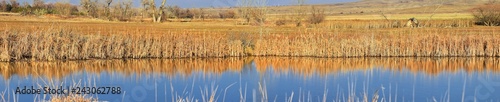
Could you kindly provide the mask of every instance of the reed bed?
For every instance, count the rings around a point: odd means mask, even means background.
[[[31,60],[70,60],[103,59],[142,58],[171,58],[210,57],[232,57],[255,56],[276,56],[299,57],[305,56],[312,57],[413,57],[420,57],[424,56],[431,57],[472,56],[500,56],[500,41],[494,31],[482,34],[471,34],[457,30],[443,30],[436,32],[429,30],[417,30],[407,29],[396,32],[392,31],[375,34],[357,34],[358,32],[343,34],[320,34],[316,33],[289,35],[291,34],[269,34],[258,36],[258,34],[177,34],[169,33],[159,36],[144,36],[136,34],[122,35],[112,35],[108,36],[100,35],[87,35],[77,34],[70,32],[61,31],[50,33],[27,33],[5,32],[0,37],[0,61]]]
[[[23,60],[42,61],[65,60],[110,59],[118,59],[163,58],[194,58],[227,57],[268,56],[299,57],[323,57],[327,58],[336,57],[451,57],[463,56],[474,57],[480,56],[487,57],[500,57],[500,44],[499,35],[500,29],[492,27],[442,28],[431,28],[398,28],[376,29],[338,29],[322,28],[300,29],[291,31],[277,32],[265,32],[261,33],[241,31],[215,31],[185,30],[158,32],[153,32],[154,34],[143,29],[131,30],[124,34],[83,34],[73,30],[67,30],[63,28],[57,29],[41,29],[37,31],[26,31],[6,30],[0,34],[0,61],[14,61]]]
[[[320,24],[321,26],[332,29],[370,29],[391,28],[405,28],[408,21],[409,20],[336,20],[334,21],[328,21],[323,24]],[[474,24],[473,20],[467,19],[463,19],[443,20],[420,20],[419,18],[420,26],[418,27],[425,28],[455,28],[460,27],[458,28],[468,27],[472,27],[475,25]]]
[[[438,34],[444,32],[430,32],[423,30],[404,30],[400,32],[389,32],[389,34],[329,34],[322,35],[308,34],[300,35],[293,37],[280,37],[280,35],[271,35],[255,42],[255,47],[254,51],[256,56],[268,56],[313,57],[444,57],[467,56],[471,57],[476,56],[487,56],[496,57],[500,56],[500,44],[498,39],[498,35],[493,33],[489,34],[456,34],[463,32],[451,31],[444,34]],[[411,34],[401,34],[401,32],[407,32]]]
[[[439,75],[443,73],[458,73],[462,71],[469,73],[477,72],[481,73],[485,72],[500,73],[500,58],[481,58],[483,57],[473,58],[456,57],[450,58],[430,58],[426,57],[420,58],[337,58],[333,59],[329,58],[294,58],[272,57],[258,57],[254,58],[220,58],[198,59],[160,59],[138,60],[99,60],[77,61],[30,62],[0,63],[0,73],[6,80],[15,75],[21,77],[39,77],[57,79],[61,79],[67,76],[83,72],[98,74],[103,73],[114,74],[118,74],[126,76],[136,75],[140,77],[145,75],[148,76],[165,76],[173,78],[175,76],[188,77],[195,73],[201,73],[204,75],[221,75],[226,72],[231,72],[244,73],[250,69],[253,69],[252,65],[255,64],[255,70],[261,73],[267,73],[270,69],[273,75],[278,75],[292,73],[305,78],[303,79],[311,78],[315,75],[324,76],[334,74],[347,73],[355,71],[367,71],[375,69],[397,72],[409,71],[415,74],[420,73],[424,73],[430,77]]]

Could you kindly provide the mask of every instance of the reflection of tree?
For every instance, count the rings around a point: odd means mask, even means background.
[[[98,74],[101,73],[116,73],[128,76],[135,75],[139,76],[148,75],[159,75],[172,77],[177,75],[187,77],[194,73],[200,72],[204,75],[219,75],[227,71],[237,72],[243,74],[247,74],[256,71],[263,75],[266,71],[271,70],[271,75],[277,75],[291,73],[307,78],[316,74],[323,76],[330,74],[345,73],[355,71],[367,71],[376,68],[389,71],[398,72],[405,70],[415,73],[425,73],[430,76],[434,76],[443,73],[455,73],[462,70],[468,73],[477,72],[500,72],[500,59],[487,57],[469,58],[463,58],[459,57],[455,58],[300,58],[272,57],[258,58],[223,58],[201,59],[160,59],[138,60],[100,60],[52,62],[28,62],[0,63],[0,74],[2,74],[3,78],[8,79],[12,76],[29,77],[27,76],[38,77],[45,77],[59,79],[72,74],[85,72]]]

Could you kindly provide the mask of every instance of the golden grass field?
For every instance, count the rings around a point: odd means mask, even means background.
[[[500,56],[500,45],[499,35],[500,29],[496,27],[486,27],[474,26],[471,19],[449,19],[447,20],[434,20],[428,21],[422,20],[423,28],[403,28],[404,23],[396,23],[383,20],[330,20],[318,25],[309,25],[305,27],[283,26],[275,26],[271,24],[262,27],[246,25],[235,25],[236,20],[201,22],[172,22],[159,24],[145,23],[93,22],[44,22],[22,21],[1,21],[0,25],[6,25],[0,29],[2,33],[0,37],[0,61],[31,60],[67,60],[100,59],[145,58],[189,58],[259,56],[313,57],[415,57],[419,56],[434,57],[473,56]],[[401,22],[405,20],[394,20]]]

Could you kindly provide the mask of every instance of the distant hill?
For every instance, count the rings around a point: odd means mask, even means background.
[[[327,13],[331,15],[344,14],[359,14],[364,13],[362,14],[378,13],[382,12],[387,13],[394,13],[398,14],[405,13],[457,13],[469,12],[470,10],[478,5],[486,4],[487,3],[496,1],[500,2],[500,0],[362,0],[362,1],[346,3],[331,4],[311,5],[306,5],[301,8],[310,9],[312,5],[317,8],[324,9]],[[276,6],[272,7],[269,7],[270,11],[268,12],[271,14],[280,14],[293,13],[294,10],[298,9],[299,6]]]
[[[381,18],[380,15],[383,14],[387,14],[406,15],[412,17],[426,15],[428,16],[436,14],[442,14],[442,16],[470,16],[471,10],[476,7],[480,5],[490,4],[494,2],[500,3],[500,0],[359,0],[361,1],[344,3],[328,4],[306,5],[300,6],[296,5],[276,6],[272,6],[266,7],[268,15],[272,18],[279,19],[284,17],[284,15],[296,15],[297,11],[304,10],[307,14],[313,6],[317,9],[321,9],[325,11],[326,15],[331,16],[353,16],[376,17]],[[205,10],[211,15],[217,16],[220,12],[224,12],[227,10],[233,10],[236,12],[238,11],[237,7],[233,7],[229,8],[206,8]],[[403,18],[407,16],[399,17],[395,18]]]
[[[425,3],[449,3],[447,4],[454,3],[479,3],[494,2],[499,0],[363,0],[360,2],[376,2],[393,3],[414,3],[418,2]]]

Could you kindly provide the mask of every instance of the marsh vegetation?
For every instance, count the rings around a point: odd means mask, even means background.
[[[498,10],[500,6],[493,1],[467,0],[450,1],[446,0],[363,0],[357,2],[319,5],[308,5],[305,0],[296,0],[294,4],[285,6],[268,6],[268,0],[238,0],[236,7],[183,8],[170,4],[164,0],[140,0],[140,7],[132,6],[133,2],[128,0],[116,1],[81,0],[79,5],[74,5],[67,2],[46,2],[38,0],[20,5],[17,0],[1,1],[0,4],[0,34],[0,101],[169,101],[173,102],[256,101],[298,101],[303,102],[318,101],[371,102],[424,101],[442,102],[473,101],[500,101],[497,97],[486,96],[482,94],[500,94],[497,90],[500,71],[500,34]],[[117,95],[84,95],[78,94],[56,95],[23,95],[11,93],[15,87],[32,85],[36,87],[79,86],[90,87],[113,86],[122,87],[124,93]],[[409,18],[414,21],[407,24]]]

